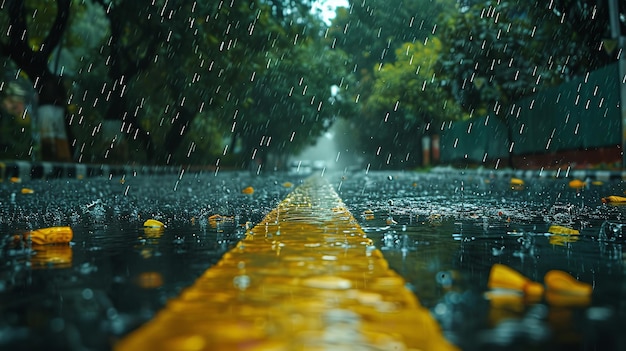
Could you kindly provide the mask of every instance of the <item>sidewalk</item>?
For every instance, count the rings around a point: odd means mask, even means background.
[[[24,181],[35,179],[66,178],[76,178],[81,179],[86,177],[99,176],[106,176],[110,177],[114,176],[133,175],[140,174],[144,175],[167,174],[178,174],[182,167],[164,166],[121,165],[91,164],[65,163],[45,162],[11,161],[0,161],[0,182],[12,179],[17,179]]]
[[[586,170],[576,169],[572,170],[564,169],[553,170],[537,169],[530,169],[526,170],[520,169],[503,169],[499,170],[481,167],[469,169],[456,168],[449,166],[439,166],[431,169],[431,172],[437,174],[447,174],[451,173],[481,176],[499,178],[566,178],[586,180],[585,179],[604,181],[617,180],[626,180],[626,170],[596,170],[590,169]]]
[[[32,179],[73,178],[81,179],[86,177],[101,176],[107,177],[128,175],[154,175],[177,174],[183,169],[187,171],[193,171],[195,167],[173,166],[118,165],[41,162],[35,162],[7,160],[0,162],[0,182],[9,180],[13,178],[25,181]],[[429,171],[435,174],[459,174],[481,176],[497,178],[557,178],[586,179],[604,181],[626,180],[626,170],[598,170],[590,169],[586,170],[576,169],[571,170],[565,169],[552,170],[532,169],[494,169],[481,167],[475,168],[457,168],[450,166],[436,166]]]

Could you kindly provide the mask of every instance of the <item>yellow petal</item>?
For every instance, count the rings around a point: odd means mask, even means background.
[[[47,228],[43,228],[32,231],[28,234],[33,244],[37,245],[60,244],[68,244],[72,240],[73,236],[73,230],[69,227],[51,227]]]
[[[544,290],[542,285],[532,281],[515,270],[502,264],[494,264],[491,269],[488,281],[488,287],[491,289],[502,289],[519,291],[524,293],[528,300],[536,300],[541,298]]]
[[[386,223],[388,225],[394,225],[398,223],[398,222],[394,220],[390,215],[388,218],[387,216]]]
[[[580,189],[586,186],[586,182],[576,179],[569,181],[569,187],[575,189]]]
[[[605,203],[625,203],[626,201],[626,197],[618,196],[609,196],[601,199],[602,202]]]
[[[163,228],[165,227],[164,223],[154,219],[149,219],[145,221],[143,225],[144,227],[157,228]]]
[[[363,214],[366,220],[371,220],[375,219],[375,216],[373,211],[369,209],[368,209],[364,211]]]
[[[523,180],[518,178],[512,178],[510,181],[510,186],[512,190],[523,190],[525,185],[525,184]]]
[[[564,271],[556,270],[552,270],[547,272],[544,279],[547,289],[553,292],[568,295],[576,295],[589,296],[592,291],[591,285],[577,280],[572,276]]]

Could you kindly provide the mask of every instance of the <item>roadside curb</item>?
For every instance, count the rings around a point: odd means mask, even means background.
[[[80,179],[88,177],[101,176],[109,177],[118,176],[133,176],[139,174],[148,175],[176,174],[181,172],[182,167],[165,166],[117,165],[94,164],[58,163],[52,162],[0,161],[0,182],[5,180],[16,179],[23,181],[34,179],[71,178],[76,178]]]
[[[109,177],[118,176],[157,175],[178,174],[182,171],[194,171],[182,166],[162,166],[128,165],[88,164],[44,162],[11,161],[0,161],[0,182],[14,178],[24,181],[34,179],[75,178],[81,179],[88,177],[102,176]],[[527,170],[472,168],[457,168],[450,166],[436,166],[429,171],[434,174],[444,175],[451,174],[471,175],[495,178],[522,178],[526,179],[537,178],[557,178],[586,179],[604,181],[626,180],[626,170],[583,170],[579,169],[571,170],[543,170],[539,169]]]
[[[432,167],[431,172],[435,174],[451,174],[449,173],[499,178],[553,178],[586,179],[603,181],[622,180],[626,180],[626,171],[617,170],[613,171],[607,170],[586,170],[582,169],[568,170],[559,169],[555,170],[536,169],[532,170],[522,170],[504,169],[500,170],[483,168],[467,169],[455,168],[450,166]]]

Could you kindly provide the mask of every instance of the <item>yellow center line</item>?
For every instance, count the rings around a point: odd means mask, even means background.
[[[323,178],[311,177],[291,193],[214,266],[210,268],[179,296],[171,301],[149,322],[120,341],[114,349],[118,351],[154,350],[416,350],[456,350],[442,336],[439,326],[427,310],[421,306],[412,292],[406,288],[404,279],[390,269],[381,252],[376,249],[335,191]]]

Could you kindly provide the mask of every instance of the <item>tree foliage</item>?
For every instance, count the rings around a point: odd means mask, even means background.
[[[342,81],[346,74],[346,63],[347,59],[343,53],[329,48],[319,41],[308,38],[310,42],[303,45],[295,45],[279,55],[273,54],[267,56],[267,69],[258,77],[251,78],[249,88],[242,97],[243,103],[233,104],[232,129],[235,137],[242,141],[244,148],[254,155],[272,153],[297,153],[315,141],[321,134],[331,126],[334,120],[347,112],[348,108],[338,100],[338,96],[331,91],[332,86],[345,91],[346,85]]]
[[[249,138],[257,138],[256,132],[268,127],[266,117],[275,120],[293,113],[269,114],[263,107],[271,104],[302,112],[311,104],[301,99],[292,99],[288,104],[277,99],[270,101],[270,97],[285,96],[282,79],[292,79],[296,73],[311,81],[310,92],[316,91],[318,100],[328,99],[330,87],[337,79],[324,79],[336,72],[326,64],[336,61],[333,53],[325,54],[326,62],[312,60],[312,37],[318,38],[322,31],[321,20],[310,16],[311,0],[254,0],[235,2],[100,0],[82,1],[58,0],[64,7],[63,15],[89,13],[93,18],[78,16],[69,26],[71,35],[73,28],[98,28],[97,33],[82,41],[79,36],[68,35],[64,46],[79,54],[60,56],[65,68],[71,60],[72,68],[65,71],[72,83],[68,119],[75,122],[82,139],[76,142],[82,153],[91,154],[84,161],[128,161],[168,163],[187,163],[194,152],[205,156],[204,163],[212,163],[223,153],[224,145],[234,140],[245,147],[254,144]],[[40,68],[52,65],[51,53],[65,32],[52,20],[50,0],[7,1],[5,16],[0,17],[3,28],[20,28],[30,40],[17,41],[14,36],[2,43],[2,53],[11,57],[23,69],[25,55],[16,55],[14,47],[18,44],[37,58]],[[302,125],[291,126],[299,135],[293,145],[307,144],[334,118],[335,110],[322,106],[315,117],[307,115]],[[233,106],[238,107],[240,119],[245,117],[245,127],[232,128]],[[25,45],[42,45],[46,40],[52,44],[33,50]],[[273,122],[272,130],[281,132],[284,124]],[[108,121],[118,121],[111,133]],[[238,149],[230,144],[229,152]],[[38,16],[26,16],[34,11]],[[12,16],[19,12],[25,16]],[[47,32],[53,40],[45,38]],[[122,146],[124,140],[131,145]]]
[[[180,1],[152,0],[6,0],[0,7],[0,53],[16,65],[5,65],[5,75],[19,69],[39,88],[40,100],[68,106],[67,123],[78,136],[73,141],[80,161],[95,162],[112,160],[178,164],[227,162],[241,165],[257,156],[261,159],[295,153],[310,144],[338,118],[348,118],[360,140],[360,150],[382,164],[411,165],[419,163],[420,136],[436,132],[442,122],[494,112],[506,121],[517,99],[615,60],[617,53],[608,31],[607,4],[599,0],[557,0],[548,2],[478,1],[432,0],[349,0],[350,8],[340,9],[329,28],[310,12],[313,0]],[[112,134],[106,133],[109,121],[117,121]],[[51,95],[48,91],[65,92],[69,94]]]
[[[479,115],[504,110],[523,97],[534,93],[543,87],[555,85],[575,75],[583,74],[615,60],[607,51],[601,49],[604,41],[609,38],[607,5],[594,0],[580,1],[521,2],[517,1],[491,0],[477,2],[463,11],[448,15],[442,27],[441,36],[446,39],[446,49],[448,53],[441,62],[442,70],[449,73],[450,81],[449,88],[465,109]]]
[[[520,1],[492,0],[488,1],[468,1],[461,11],[445,16],[440,36],[446,39],[443,58],[440,63],[441,71],[447,73],[448,89],[466,111],[475,116],[495,115],[508,126],[508,139],[512,140],[511,121],[519,115],[520,107],[515,105],[517,101],[540,90],[568,80],[573,76],[586,73],[616,60],[615,51],[601,49],[609,37],[609,23],[606,2],[593,0],[577,1],[524,2]]]
[[[374,112],[361,117],[367,127],[362,129],[362,139],[366,139],[371,148],[370,152],[375,151],[377,155],[385,158],[384,162],[396,165],[413,166],[417,164],[419,156],[414,154],[421,150],[421,136],[425,135],[436,134],[443,122],[465,118],[464,114],[458,104],[442,86],[436,70],[442,47],[441,42],[436,36],[429,40],[417,43],[406,43],[397,49],[395,53],[396,60],[383,65],[374,75],[375,79],[372,94],[365,104],[366,110]]]
[[[441,55],[442,46],[441,42],[436,36],[424,43],[405,43],[396,50],[396,61],[383,65],[380,70],[375,71],[375,84],[372,96],[367,102],[367,108],[371,110],[394,110],[403,109],[405,113],[405,119],[410,121],[417,126],[422,126],[435,122],[439,124],[444,121],[457,119],[461,118],[461,112],[456,103],[441,85],[441,81],[438,76],[437,65]]]
[[[484,115],[494,108],[511,103],[524,96],[534,92],[543,82],[558,79],[555,68],[558,64],[550,55],[543,55],[539,45],[545,45],[542,37],[546,34],[538,30],[533,21],[517,3],[502,1],[488,1],[471,7],[467,12],[456,14],[447,18],[447,22],[442,31],[441,36],[447,38],[447,49],[449,53],[441,62],[444,71],[448,72],[451,91],[465,109],[479,115]]]
[[[539,3],[528,10],[531,15],[549,34],[547,41],[551,44],[544,47],[554,56],[564,56],[570,58],[563,66],[559,67],[566,78],[573,76],[579,76],[602,67],[617,60],[618,51],[617,40],[613,36],[610,29],[610,16],[609,1],[601,0],[556,0],[545,4]],[[617,14],[618,28],[622,36],[626,35],[626,2],[615,0]]]
[[[421,136],[432,132],[429,123],[450,119],[463,118],[455,103],[441,87],[440,73],[434,63],[438,60],[441,45],[434,35],[439,29],[438,17],[441,13],[458,11],[454,1],[443,0],[393,1],[371,0],[367,1],[350,1],[350,8],[338,11],[329,35],[333,41],[333,45],[350,53],[350,68],[356,85],[351,89],[353,102],[359,107],[354,123],[360,140],[359,147],[367,162],[382,165],[410,167],[419,164],[421,152]]]
[[[146,24],[140,25],[141,30],[123,30],[122,40],[129,34],[151,40],[144,43],[146,49],[138,51],[132,40],[125,40],[127,46],[117,56],[124,58],[136,58],[134,63],[148,62],[134,81],[133,98],[128,109],[138,111],[137,106],[146,106],[150,111],[137,124],[150,138],[148,145],[153,145],[155,158],[162,162],[170,162],[172,155],[181,155],[177,151],[181,143],[187,145],[187,150],[195,150],[200,144],[211,148],[213,157],[222,149],[214,147],[228,139],[230,126],[224,105],[241,104],[240,109],[245,110],[245,93],[256,77],[262,77],[266,69],[267,56],[282,58],[291,47],[305,45],[297,39],[306,37],[306,22],[299,23],[299,19],[308,15],[300,12],[308,9],[307,1],[303,1],[300,6],[291,6],[293,2],[275,2],[254,1],[230,3],[183,1],[174,4],[165,0],[145,15],[157,20],[151,34],[141,32],[151,28]],[[134,28],[137,24],[131,11],[121,10],[123,17],[118,22]],[[205,133],[197,131],[192,135],[186,135],[193,128],[206,128]],[[109,78],[122,77],[128,79],[130,75],[118,73]],[[135,3],[128,1],[118,1],[117,6]],[[258,128],[257,124],[247,126],[252,129]],[[221,130],[223,135],[219,139],[217,130]],[[121,110],[113,116],[119,118]],[[288,4],[291,11],[285,11]]]

